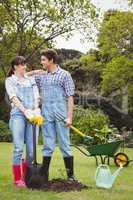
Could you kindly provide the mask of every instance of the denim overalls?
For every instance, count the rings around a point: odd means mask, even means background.
[[[12,130],[13,136],[13,142],[14,146],[13,153],[13,164],[20,164],[22,157],[24,140],[26,144],[26,163],[31,163],[33,159],[33,155],[32,134],[32,126],[27,120],[23,114],[17,107],[13,106],[11,110],[10,119],[10,123],[9,121],[11,132]],[[30,84],[27,86],[28,85],[23,85],[17,81],[14,83],[16,87],[16,91],[17,97],[21,102],[24,107],[30,109],[34,109],[34,97],[33,90],[34,82],[33,84],[30,80]]]
[[[70,141],[69,132],[69,128],[67,128],[64,126],[64,122],[55,119],[55,112],[59,112],[60,113],[64,116],[67,117],[67,99],[64,92],[63,87],[62,87],[58,84],[53,82],[51,83],[47,82],[47,80],[46,75],[45,75],[42,81],[41,93],[42,99],[42,115],[44,116],[45,120],[45,122],[42,128],[43,136],[43,145],[44,143],[43,150],[43,156],[51,156],[53,152],[55,147],[55,143],[56,135],[57,134],[58,141],[59,143],[60,149],[63,155],[63,157],[67,157],[71,156]]]

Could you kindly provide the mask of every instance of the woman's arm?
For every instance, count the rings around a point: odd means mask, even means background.
[[[16,89],[15,85],[10,79],[6,79],[5,84],[6,90],[10,100],[20,111],[24,113],[26,110],[26,109],[22,104],[17,97],[16,93]]]
[[[25,113],[27,109],[25,108],[16,96],[15,96],[10,99],[13,104],[22,112]]]

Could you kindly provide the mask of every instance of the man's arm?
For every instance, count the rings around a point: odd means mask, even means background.
[[[69,96],[68,98],[67,105],[67,119],[64,121],[66,122],[65,125],[66,127],[70,127],[72,123],[73,113],[74,103],[73,96]]]
[[[67,72],[64,79],[64,87],[65,93],[67,97],[67,117],[65,121],[66,121],[66,122],[65,126],[68,127],[70,127],[72,123],[73,114],[74,104],[74,100],[73,95],[74,97],[75,86],[72,78],[69,72]]]
[[[34,70],[27,72],[26,73],[27,77],[28,76],[40,75],[44,74],[44,70],[40,69],[38,70]]]

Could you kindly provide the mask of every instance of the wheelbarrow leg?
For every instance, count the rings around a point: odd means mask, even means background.
[[[105,164],[104,161],[103,157],[100,155],[102,165],[103,164]]]
[[[98,160],[96,156],[94,156],[96,161],[96,166],[98,166]]]
[[[110,157],[109,156],[105,156],[103,161],[105,165],[106,161],[107,158],[107,163],[109,166]]]
[[[104,164],[105,164],[107,156],[105,156],[104,159]]]
[[[110,157],[108,155],[108,165],[110,165]]]

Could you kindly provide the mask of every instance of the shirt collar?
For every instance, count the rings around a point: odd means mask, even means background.
[[[15,81],[19,81],[19,78],[15,75],[13,73],[12,77]],[[24,78],[27,79],[28,79],[28,77],[25,73]]]
[[[59,73],[60,69],[61,69],[59,65],[58,65],[55,71],[51,72],[48,72],[47,70],[47,74],[54,74]]]

